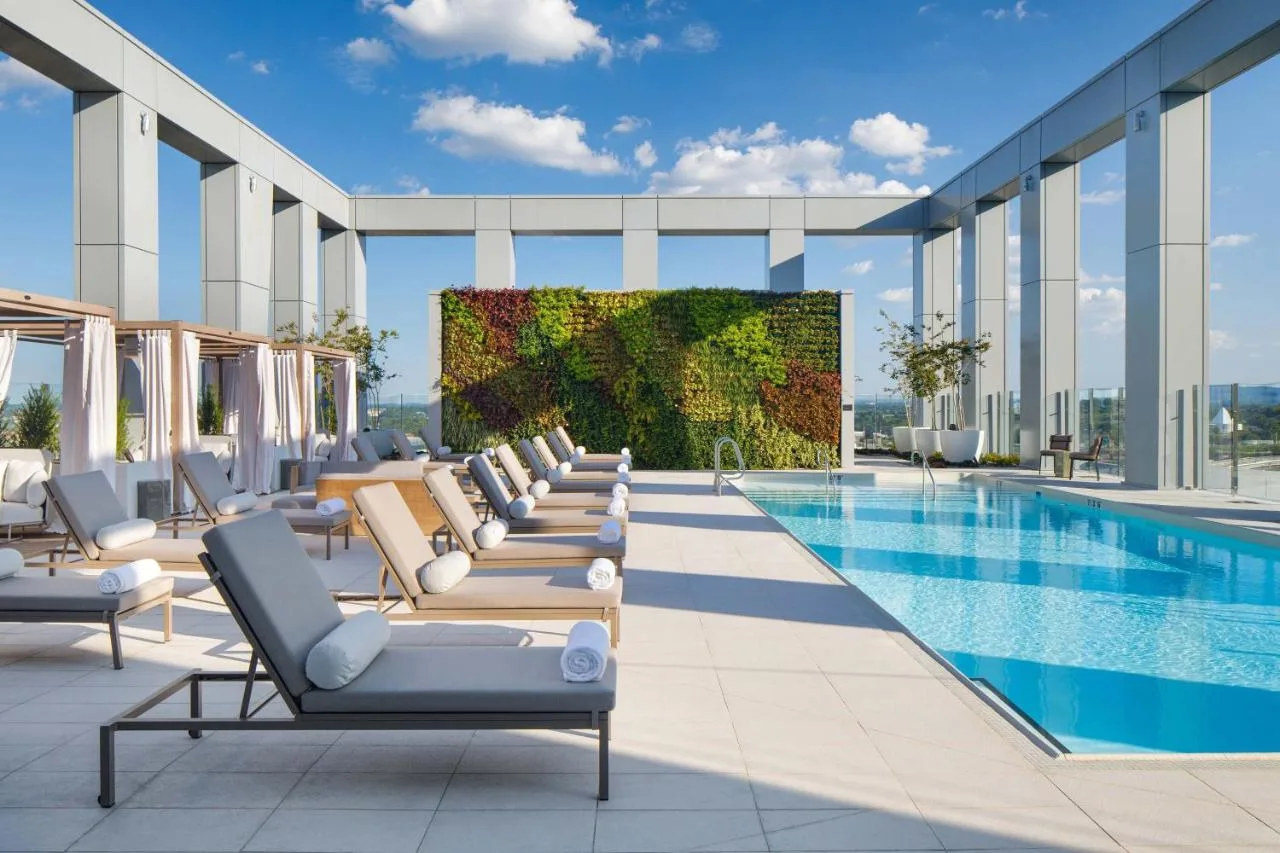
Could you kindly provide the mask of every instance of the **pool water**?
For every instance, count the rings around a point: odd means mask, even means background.
[[[745,491],[756,503],[968,677],[985,679],[1073,753],[1191,752],[1280,752],[1280,550],[1102,510],[1062,503],[1027,492],[962,485],[938,487],[935,498],[914,487],[762,485],[747,482]]]

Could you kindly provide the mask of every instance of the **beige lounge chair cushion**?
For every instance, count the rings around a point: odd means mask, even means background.
[[[199,539],[177,539],[158,537],[115,549],[99,549],[99,559],[105,561],[128,561],[146,558],[154,559],[163,566],[167,564],[191,564],[198,567],[200,554],[205,552],[204,543]]]
[[[509,572],[480,574],[473,573],[447,592],[435,595],[423,594],[415,597],[414,602],[419,609],[476,610],[505,609],[563,609],[618,608],[622,601],[622,579],[618,578],[609,590],[591,590],[586,583],[586,570],[579,568],[550,571],[540,570],[513,570]]]
[[[599,542],[594,533],[508,537],[495,548],[477,550],[472,555],[473,561],[479,565],[532,560],[547,561],[563,560],[567,562],[587,564],[596,557],[621,558],[625,556],[626,537],[611,545],[605,545]]]
[[[353,499],[370,533],[385,556],[401,590],[411,597],[422,594],[423,590],[417,576],[418,569],[436,557],[427,537],[423,536],[420,527],[395,484],[390,481],[358,488],[353,493]]]
[[[98,589],[97,577],[60,577],[18,576],[0,580],[0,611],[34,611],[99,613],[124,611],[171,593],[175,582],[172,577],[155,578],[121,594],[103,594]]]
[[[587,452],[581,461],[590,462],[611,463],[615,466],[623,461],[622,453]],[[577,447],[569,436],[565,427],[561,426],[555,428],[554,432],[566,448],[573,450]]]
[[[345,687],[333,691],[309,690],[301,695],[301,709],[307,712],[381,713],[522,713],[611,711],[616,703],[617,663],[612,653],[604,676],[599,682],[569,683],[563,680],[560,665],[561,647],[412,646],[390,646],[384,649],[362,674]]]
[[[444,469],[428,472],[425,480],[429,493],[444,517],[450,529],[458,539],[464,550],[474,557],[478,547],[473,533],[481,526],[481,522],[475,511],[458,485],[452,473]]]

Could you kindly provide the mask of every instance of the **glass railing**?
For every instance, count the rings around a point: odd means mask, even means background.
[[[1204,479],[1204,488],[1270,500],[1280,500],[1280,384],[1251,385],[1234,383],[1210,385],[1208,394],[1207,462]]]
[[[1125,439],[1124,429],[1125,407],[1124,387],[1080,389],[1077,396],[1077,418],[1075,426],[1075,445],[1078,450],[1089,451],[1097,437],[1101,436],[1102,444],[1100,449],[1099,470],[1123,478]]]

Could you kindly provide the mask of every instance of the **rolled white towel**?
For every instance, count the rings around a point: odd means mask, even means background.
[[[627,472],[622,472],[618,474],[616,482],[620,484],[629,485],[631,482],[631,475]]]
[[[616,520],[611,518],[600,525],[597,536],[599,542],[606,545],[611,545],[617,543],[622,537],[622,531],[621,524]]]
[[[530,495],[524,495],[510,502],[508,506],[508,511],[513,518],[521,519],[529,517],[535,508],[536,502],[535,498]]]
[[[604,558],[597,558],[592,561],[588,569],[586,578],[588,587],[593,590],[606,590],[612,587],[616,579],[616,568],[613,562]]]
[[[572,464],[568,462],[561,462],[556,468],[560,473],[562,477],[569,474],[572,470]]]
[[[616,469],[618,473],[628,473],[631,467],[625,462],[618,464]]]
[[[614,496],[606,507],[607,514],[611,517],[618,518],[624,515],[627,510],[627,505],[624,498]]]
[[[104,594],[118,594],[126,592],[160,576],[161,568],[154,559],[145,558],[120,565],[105,571],[99,576],[98,583],[99,591]]]
[[[540,479],[535,481],[529,486],[528,493],[536,499],[544,498],[550,491],[550,484],[545,480]]]
[[[609,631],[605,623],[584,621],[574,625],[569,632],[561,659],[562,673],[565,681],[575,683],[594,682],[602,679],[608,667],[610,640]]]
[[[317,502],[315,510],[318,515],[328,517],[338,514],[346,509],[346,503],[344,498],[336,497]]]
[[[438,449],[437,455],[441,456],[448,455],[452,453],[451,447],[446,445],[441,445]]]
[[[580,457],[585,457],[587,452],[584,446],[579,445],[575,447],[574,452]]]
[[[613,497],[625,499],[629,496],[629,489],[627,485],[620,482],[613,485],[612,492]]]
[[[628,457],[632,454],[629,448],[624,446],[619,452],[621,456]]]
[[[21,552],[16,549],[8,548],[0,549],[0,579],[11,577],[17,575],[22,569],[24,565],[24,558]]]

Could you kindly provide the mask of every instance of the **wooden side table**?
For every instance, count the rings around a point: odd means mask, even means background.
[[[322,473],[316,480],[316,500],[321,501],[332,498],[342,498],[353,511],[352,530],[356,535],[367,536],[367,531],[354,512],[353,492],[358,488],[384,482],[394,482],[418,523],[424,536],[430,536],[444,524],[444,519],[427,491],[422,477],[392,477],[371,473]]]

